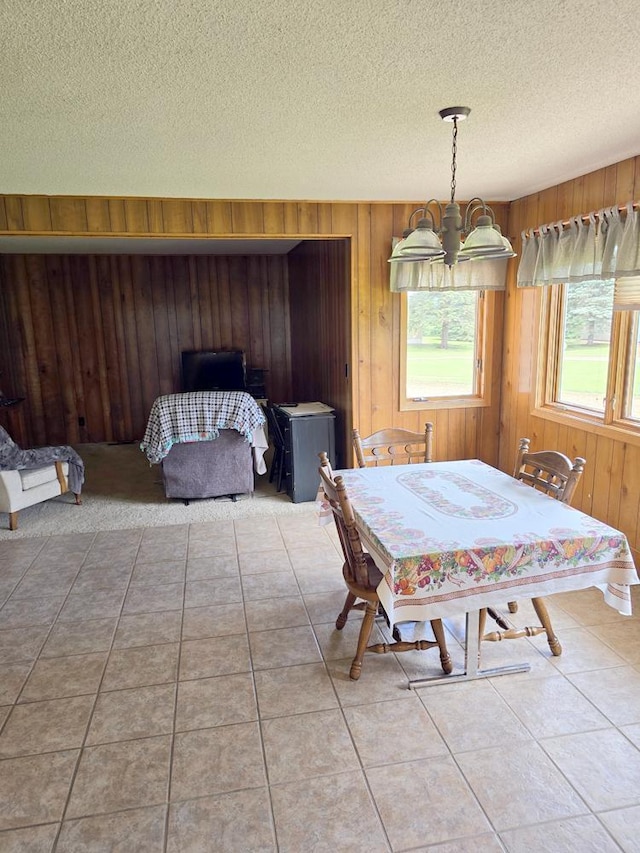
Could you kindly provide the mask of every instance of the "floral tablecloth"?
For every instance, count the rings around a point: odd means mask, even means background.
[[[545,495],[478,460],[448,462],[335,471],[344,478],[364,542],[385,575],[377,591],[391,622],[437,618],[515,600],[592,586],[601,586],[607,603],[623,614],[631,614],[630,586],[639,582],[625,534]]]

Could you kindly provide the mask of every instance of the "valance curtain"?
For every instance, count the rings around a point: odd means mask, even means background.
[[[425,261],[395,262],[390,264],[390,288],[392,292],[430,290],[434,291],[495,290],[505,290],[506,280],[507,258],[492,260],[467,260],[456,264],[450,268],[443,263]],[[399,239],[394,237],[392,247],[394,248]]]
[[[522,251],[517,276],[517,287],[541,286],[550,284],[605,280],[614,280],[614,310],[640,310],[640,216],[633,204],[629,202],[622,214],[617,206],[589,214],[586,223],[581,216],[572,218],[568,224],[560,222],[542,226],[528,233],[522,231]]]

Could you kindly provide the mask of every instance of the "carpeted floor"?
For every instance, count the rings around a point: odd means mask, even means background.
[[[85,483],[80,507],[74,504],[72,495],[67,494],[19,511],[17,531],[8,530],[8,514],[0,512],[0,539],[147,527],[263,516],[285,515],[313,511],[315,502],[294,504],[283,490],[279,495],[274,484],[268,483],[268,474],[256,476],[256,489],[253,495],[240,495],[235,503],[228,498],[193,500],[186,507],[181,500],[168,500],[164,495],[160,467],[156,465],[150,466],[137,444],[82,444],[76,448],[85,462]]]

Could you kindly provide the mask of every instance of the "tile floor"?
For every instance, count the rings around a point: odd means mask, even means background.
[[[334,529],[318,527],[312,508],[307,515],[0,542],[0,776],[0,850],[34,853],[83,851],[256,853],[260,851],[429,851],[464,853],[640,850],[640,616],[624,619],[605,605],[598,590],[556,596],[549,603],[565,654],[552,660],[543,637],[485,646],[484,664],[530,659],[531,673],[408,691],[407,677],[438,672],[437,652],[366,657],[360,682],[347,678],[361,616],[354,614],[341,634],[332,625],[345,597]],[[446,623],[454,660],[462,663],[461,619]],[[527,621],[531,612],[523,605],[515,619]]]

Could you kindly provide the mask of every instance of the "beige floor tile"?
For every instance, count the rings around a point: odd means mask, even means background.
[[[22,829],[9,830],[0,833],[0,849],[5,853],[48,853],[52,852],[58,829],[58,824],[48,824],[40,826],[29,827]]]
[[[636,853],[638,846],[638,839],[640,836],[640,806],[632,806],[632,807],[603,812],[598,816],[625,853]]]
[[[570,674],[568,678],[613,724],[619,726],[634,723],[640,723],[640,672],[631,667],[623,666],[616,668]]]
[[[32,626],[30,627],[0,630],[0,664],[34,661],[43,645],[49,631],[48,626]]]
[[[2,762],[0,777],[0,830],[46,823],[60,820],[71,784],[79,753],[78,749],[10,759]]]
[[[158,853],[163,849],[165,829],[166,806],[154,806],[146,808],[129,810],[117,813],[64,821],[56,848],[56,853],[79,853],[83,851],[129,850],[138,853]]]
[[[97,692],[107,660],[106,652],[90,654],[38,660],[20,696],[20,702],[27,702],[89,694]]]
[[[61,595],[66,596],[72,587],[78,574],[78,567],[72,566],[65,566],[54,572],[47,570],[30,569],[17,586],[13,594],[13,598],[17,599],[38,597],[44,595]]]
[[[338,706],[336,695],[330,678],[323,663],[313,663],[303,665],[264,670],[255,673],[254,677],[261,719],[330,709]]]
[[[98,697],[86,741],[90,745],[147,737],[170,733],[173,729],[176,685],[173,683],[135,688],[102,693]]]
[[[84,621],[96,618],[115,617],[120,615],[126,591],[115,589],[105,589],[84,593],[70,594],[67,599],[58,618],[62,621]]]
[[[0,705],[12,704],[16,702],[22,688],[28,677],[31,670],[31,663],[15,663],[13,664],[0,665]]]
[[[49,537],[40,553],[39,557],[50,557],[52,558],[63,557],[67,554],[76,554],[84,556],[93,544],[95,533],[76,533]]]
[[[169,735],[84,748],[65,817],[69,819],[165,803],[168,787],[171,738]]]
[[[640,662],[640,622],[636,620],[628,620],[591,627],[590,632],[613,650],[626,662],[636,665]],[[621,621],[626,618],[617,614]]]
[[[612,728],[606,730],[562,736],[541,741],[541,746],[571,783],[590,808],[598,811],[640,804],[640,751],[620,732]]]
[[[105,619],[96,619],[84,621],[56,623],[50,633],[41,654],[41,658],[49,658],[105,651],[110,649],[118,620],[114,617]]]
[[[180,665],[180,680],[198,679],[221,675],[245,672],[249,672],[251,668],[248,640],[245,634],[222,637],[184,641],[182,647]]]
[[[529,682],[534,679],[551,677],[557,674],[558,670],[553,663],[557,658],[552,657],[545,637],[541,636],[534,639],[541,641],[537,643],[524,638],[494,643],[490,642],[482,642],[481,657],[481,665],[482,669],[525,663],[529,665],[529,670],[522,673],[509,674],[509,679]],[[560,638],[562,644],[565,635]]]
[[[339,660],[327,661],[327,668],[333,683],[341,705],[345,707],[395,699],[409,699],[415,694],[409,690],[407,677],[393,654],[379,655],[366,655],[361,675],[358,681],[351,680],[349,674],[353,656]]]
[[[239,555],[254,553],[258,553],[269,550],[279,550],[284,548],[284,542],[280,533],[279,529],[275,529],[263,532],[257,531],[254,533],[239,533],[236,529],[236,538],[237,550]],[[237,525],[238,521],[233,523]]]
[[[497,835],[491,833],[448,841],[426,847],[412,848],[411,853],[504,853],[505,848],[501,843]]]
[[[185,590],[185,608],[238,603],[242,601],[242,595],[239,577],[224,577],[187,582]]]
[[[207,851],[211,849],[212,839],[223,839],[224,853],[275,853],[276,847],[271,815],[269,796],[266,788],[239,791],[177,803],[170,807],[167,853],[184,853],[188,851]]]
[[[586,589],[546,596],[545,601],[553,607],[559,607],[572,617],[579,626],[585,627],[603,625],[623,622],[626,618],[605,603],[602,591],[594,587]]]
[[[143,530],[139,529],[122,529],[124,530],[102,531],[97,533],[93,542],[87,560],[91,554],[108,552],[121,554],[130,553],[135,554],[142,539]]]
[[[341,569],[345,558],[338,553],[330,541],[324,539],[301,547],[289,548],[288,553],[293,568],[296,573],[310,573],[316,571],[320,577],[324,573],[338,574],[341,578]]]
[[[235,539],[234,533],[232,528],[228,521],[220,520],[221,521],[199,522],[193,523],[189,525],[189,543],[191,544],[196,541],[208,541],[215,542],[225,537],[230,536]]]
[[[244,607],[240,602],[225,605],[207,606],[185,609],[183,617],[182,636],[183,640],[200,639],[246,633],[247,628]]]
[[[131,586],[126,596],[122,610],[123,614],[147,613],[177,610],[181,610],[183,606],[184,588],[184,583],[170,583],[153,586]]]
[[[187,561],[186,577],[187,581],[194,581],[219,577],[237,577],[239,573],[238,560],[234,550],[232,554],[213,555],[198,557],[189,557]]]
[[[158,612],[124,615],[120,617],[113,644],[114,649],[132,648],[138,646],[155,645],[178,642],[180,639],[182,623],[182,612],[178,610]]]
[[[150,563],[137,563],[131,576],[131,586],[157,586],[165,584],[184,583],[186,576],[186,564],[184,560],[178,561],[166,561]]]
[[[64,596],[46,596],[48,597],[18,599],[10,598],[0,610],[0,630],[39,625],[52,625],[56,618],[64,602]]]
[[[259,600],[297,596],[300,592],[295,575],[291,570],[284,572],[272,572],[254,575],[243,575],[242,580],[243,597],[246,603]]]
[[[171,682],[177,680],[179,649],[179,643],[167,644],[132,648],[113,651],[110,655],[102,685],[102,690],[107,691]]]
[[[278,549],[243,553],[239,554],[239,567],[242,575],[261,574],[267,572],[272,572],[291,571],[291,566],[287,551],[283,548]]]
[[[249,637],[253,669],[258,670],[321,661],[322,658],[314,632],[310,626],[300,626],[250,633]]]
[[[341,850],[351,853],[386,853],[390,848],[368,792],[362,773],[358,771],[340,773],[315,779],[306,780],[303,786],[297,782],[273,787],[271,793],[279,853],[300,853],[313,850],[319,853],[331,853]]]
[[[307,594],[302,596],[312,624],[316,624],[329,623],[335,626],[336,619],[343,609],[346,600],[347,590],[343,583],[342,589],[333,589],[327,592]],[[357,621],[362,618],[363,613],[356,611],[352,611],[349,616],[349,620]]]
[[[96,696],[90,695],[23,704],[14,706],[0,737],[0,758],[39,753],[58,751],[80,747],[83,742]]]
[[[545,853],[571,853],[575,851],[601,853],[619,853],[619,848],[595,816],[589,815],[560,821],[555,821],[538,826],[505,831],[500,833],[509,853],[531,853],[531,851],[545,851]]]
[[[508,749],[485,749],[457,754],[456,760],[487,815],[498,831],[586,814],[588,810],[583,801],[536,742],[520,744],[510,744]],[[506,787],[505,780],[515,780]]]
[[[565,674],[619,666],[624,665],[625,661],[608,646],[593,635],[589,629],[578,628],[564,631],[559,638],[563,651],[562,655],[556,657],[550,655],[549,649],[544,636],[533,637],[532,643],[547,656],[551,663],[561,672]]]
[[[227,725],[258,720],[258,715],[253,680],[249,672],[180,682],[178,690],[175,731],[181,731]]]
[[[227,526],[226,532],[209,538],[204,538],[190,539],[187,555],[189,561],[229,555],[233,555],[235,561],[236,549],[236,543],[235,536],[232,531],[229,531],[229,524]]]
[[[332,565],[328,565],[321,568],[301,569],[297,569],[295,573],[298,584],[303,595],[307,595],[340,590],[345,591],[345,585],[342,573],[342,563]]]
[[[204,729],[176,734],[175,738],[170,797],[172,802],[251,788],[264,788],[266,781],[263,755],[258,723],[250,722],[235,725]]]
[[[360,767],[349,733],[340,710],[327,710],[262,721],[262,730],[270,784],[275,785],[334,773],[337,769],[348,770]]]
[[[491,829],[459,769],[450,757],[438,757],[368,769],[366,773],[376,804],[393,849],[402,850],[428,843],[435,843],[479,835]],[[419,791],[419,797],[414,796]]]
[[[85,593],[103,589],[115,588],[125,590],[130,580],[132,573],[132,562],[128,561],[123,564],[113,563],[111,561],[107,564],[85,567],[81,569],[74,582],[72,589],[72,593]]]
[[[356,749],[364,768],[419,759],[448,755],[449,750],[417,696],[409,700],[404,699],[357,706],[345,709],[344,715],[355,744]]]
[[[497,678],[493,680],[494,687],[529,731],[535,739],[609,727],[610,721],[564,677],[545,679],[536,679],[529,682],[524,681],[510,682],[508,678]]]
[[[510,748],[514,744],[530,741],[532,736],[489,682],[484,679],[448,685],[439,685],[417,690],[419,696],[449,748],[454,754],[489,747],[499,747]],[[469,713],[470,708],[482,709],[479,713]],[[491,724],[487,726],[487,720],[491,720]]]
[[[182,561],[186,560],[188,551],[187,540],[171,542],[169,541],[164,542],[160,539],[156,541],[143,541],[137,554],[136,559],[136,565],[144,563],[155,563],[159,561]],[[162,530],[162,528],[153,528],[157,530]]]
[[[636,724],[628,725],[624,726],[620,726],[619,729],[636,747],[640,749],[640,723]]]
[[[309,625],[309,618],[301,596],[286,597],[247,602],[245,606],[248,630],[254,632],[278,628],[286,628]]]

